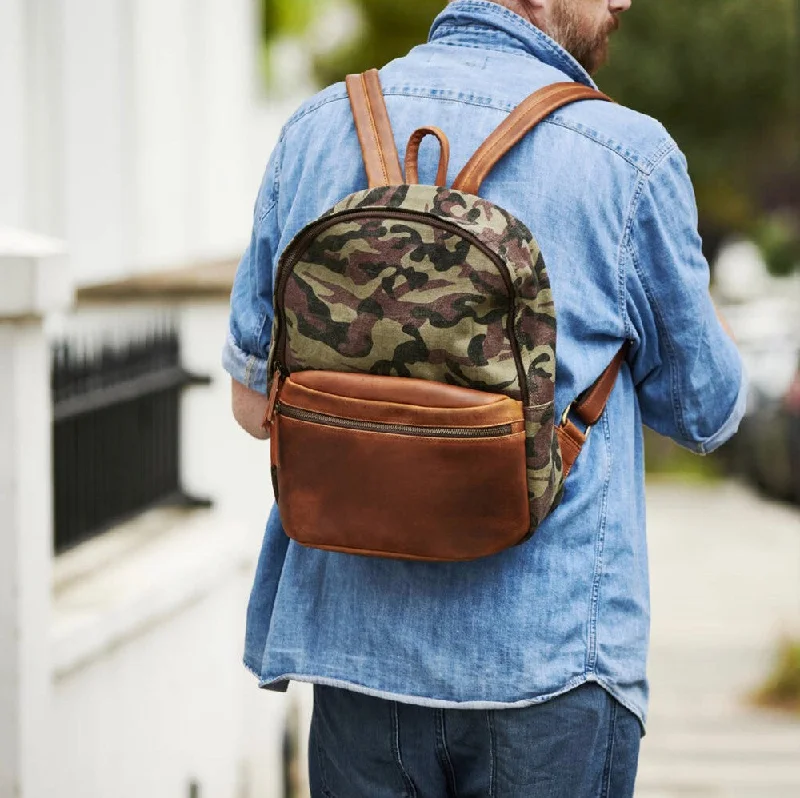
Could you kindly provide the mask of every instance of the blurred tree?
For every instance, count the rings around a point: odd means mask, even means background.
[[[662,120],[687,155],[697,192],[703,231],[710,242],[730,232],[754,233],[754,227],[760,224],[761,186],[800,166],[800,133],[798,113],[796,66],[798,62],[796,32],[798,0],[704,0],[670,0],[666,2],[636,3],[623,19],[622,29],[614,38],[611,62],[597,78],[604,89],[620,102]],[[317,61],[317,74],[323,84],[340,80],[345,74],[384,64],[425,40],[431,21],[445,5],[444,0],[350,0],[359,8],[364,24],[357,38],[347,47]]]
[[[304,31],[312,16],[315,4],[312,0],[260,0],[261,6],[261,28],[263,40],[268,44],[282,36],[300,35]]]
[[[672,0],[668,3],[634,4],[613,43],[612,58],[599,77],[604,89],[621,102],[662,120],[687,155],[695,183],[704,225],[749,233],[757,218],[761,185],[783,170],[791,168],[795,158],[798,132],[794,121],[792,92],[797,82],[790,79],[794,48],[792,30],[795,0],[762,0],[757,4],[744,0]]]
[[[358,36],[345,48],[317,60],[317,76],[324,85],[343,79],[347,73],[361,72],[373,67],[381,66],[393,59],[406,54],[412,47],[425,41],[433,20],[446,4],[446,0],[378,0],[351,0],[352,4],[357,7],[364,22]]]
[[[260,9],[260,28],[262,43],[260,55],[260,69],[264,88],[273,92],[277,86],[276,81],[285,76],[279,76],[273,56],[273,46],[285,39],[299,39],[305,32],[316,10],[313,0],[258,0]]]

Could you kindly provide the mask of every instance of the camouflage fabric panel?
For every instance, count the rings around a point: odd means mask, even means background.
[[[429,214],[447,221],[456,223],[466,231],[478,237],[482,243],[504,260],[510,267],[514,284],[518,288],[532,277],[532,265],[530,244],[533,240],[532,234],[524,224],[504,210],[484,199],[447,188],[419,185],[376,188],[351,195],[336,205],[327,215],[331,215],[348,210],[365,210],[370,208],[403,210]]]
[[[454,233],[414,219],[342,220],[321,233],[294,267],[286,285],[283,301],[287,341],[284,365],[291,371],[318,369],[419,378],[467,386],[521,398],[519,377],[507,331],[511,301],[504,281],[495,264],[485,253]]]
[[[374,208],[387,209],[395,208],[431,214],[456,223],[466,231],[476,236],[508,266],[513,285],[518,298],[515,328],[529,384],[532,404],[544,404],[553,400],[555,384],[555,360],[556,316],[550,284],[540,249],[528,228],[505,210],[481,198],[446,188],[427,186],[400,186],[378,188],[360,192],[344,199],[331,210],[330,215],[343,211]]]

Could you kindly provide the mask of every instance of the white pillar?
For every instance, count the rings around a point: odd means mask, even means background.
[[[51,411],[49,349],[42,326],[46,312],[67,306],[71,297],[63,252],[55,242],[0,228],[0,796],[19,798],[44,798],[48,793],[47,777],[49,753],[48,721],[51,676],[49,649],[52,541]]]

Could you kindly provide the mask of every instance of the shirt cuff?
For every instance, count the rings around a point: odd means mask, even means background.
[[[743,367],[739,392],[733,409],[721,428],[712,436],[696,446],[696,451],[701,454],[709,454],[720,447],[735,435],[745,414],[747,406],[749,385],[747,376]]]
[[[223,368],[233,379],[250,389],[266,395],[267,391],[267,371],[268,361],[259,357],[247,353],[238,345],[233,336],[229,334],[223,350],[222,359]]]

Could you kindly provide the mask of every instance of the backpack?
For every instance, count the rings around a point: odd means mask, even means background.
[[[347,197],[301,231],[282,254],[275,277],[273,334],[268,368],[269,398],[264,426],[270,430],[273,487],[285,532],[300,544],[317,549],[393,559],[440,562],[466,561],[492,555],[528,540],[561,500],[565,481],[593,425],[599,420],[626,356],[626,345],[591,389],[570,406],[559,423],[555,416],[556,313],[543,256],[530,230],[507,211],[477,196],[490,169],[548,114],[573,101],[608,98],[593,89],[573,83],[554,84],[535,93],[518,107],[479,149],[449,189],[445,186],[450,151],[446,135],[435,127],[420,128],[410,138],[403,175],[377,70],[345,80],[370,187]],[[421,141],[430,134],[440,140],[441,154],[436,186],[418,185],[418,157]]]

